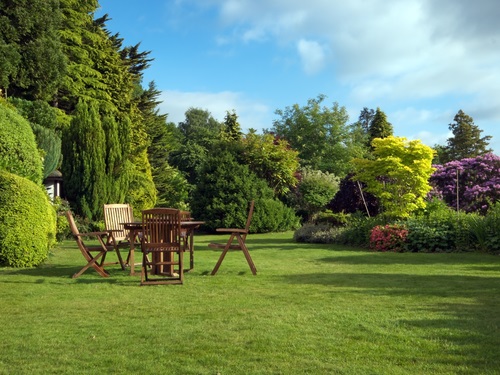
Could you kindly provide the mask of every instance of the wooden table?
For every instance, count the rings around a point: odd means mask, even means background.
[[[130,268],[130,275],[135,275],[135,265],[140,265],[143,263],[135,263],[135,240],[139,235],[142,230],[142,222],[124,222],[126,223],[121,223],[125,229],[129,230],[129,234],[130,250],[128,260],[129,258],[128,264]],[[193,269],[194,265],[194,231],[206,222],[202,221],[196,221],[192,220],[190,221],[181,221],[181,228],[186,230],[186,243],[187,249],[185,250],[190,252],[190,266],[189,270]]]

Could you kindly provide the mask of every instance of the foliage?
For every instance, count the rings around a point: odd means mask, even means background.
[[[379,225],[375,226],[371,231],[370,238],[370,248],[377,251],[390,251],[399,252],[403,251],[407,235],[408,235],[408,229],[404,225],[398,224],[387,224],[383,226]]]
[[[191,203],[191,211],[194,217],[206,222],[206,227],[211,230],[221,227],[233,227],[240,228],[244,227],[247,217],[247,210],[249,202],[253,199],[256,201],[265,200],[260,208],[256,208],[251,229],[254,232],[258,223],[259,230],[270,230],[273,226],[289,230],[296,222],[290,223],[290,212],[266,201],[273,199],[273,193],[264,180],[260,179],[250,171],[247,165],[240,164],[232,153],[222,149],[220,153],[208,156],[206,161],[200,168],[197,174],[198,179]],[[282,218],[266,218],[270,214],[271,209],[274,216],[281,211]],[[269,219],[275,223],[269,222]]]
[[[55,212],[43,187],[25,178],[0,170],[0,265],[14,267],[31,267],[38,266],[47,258],[49,251],[56,242],[56,217]]]
[[[432,199],[427,205],[426,209],[412,215],[405,223],[407,225],[409,232],[407,239],[406,250],[413,252],[441,252],[468,251],[472,250],[474,246],[470,236],[469,228],[470,216],[463,213],[458,214],[445,204],[442,200],[436,199]]]
[[[500,157],[493,154],[486,154],[471,158],[467,158],[460,160],[449,162],[443,165],[438,165],[435,171],[430,178],[430,183],[434,188],[432,195],[439,195],[450,207],[468,212],[478,212],[484,214],[492,203],[500,199]]]
[[[9,102],[13,104],[24,118],[28,120],[33,130],[38,148],[43,152],[43,177],[44,179],[52,173],[59,165],[61,161],[61,138],[60,136],[62,127],[58,122],[58,110],[51,106],[47,103],[40,100],[30,101],[18,98],[10,98]]]
[[[366,191],[374,195],[379,201],[384,210],[383,213],[389,217],[400,218],[408,217],[410,213],[425,206],[425,196],[431,189],[428,180],[433,170],[431,164],[433,157],[433,150],[418,140],[408,141],[403,137],[391,137],[384,138],[375,138],[372,143],[374,148],[373,153],[375,159],[357,159],[353,160],[355,168],[355,179],[363,182],[367,185]]]
[[[295,204],[299,211],[304,212],[308,220],[313,220],[317,213],[326,206],[326,204],[332,200],[339,187],[339,181],[337,177],[327,172],[323,172],[318,170],[312,170],[307,168],[301,169],[299,182],[296,189]]]
[[[69,201],[75,204],[75,213],[87,217],[92,220],[102,217],[102,209],[107,197],[106,172],[105,157],[106,153],[105,134],[103,130],[97,107],[95,102],[87,103],[82,101],[77,105],[75,114],[72,120],[71,125],[63,134],[63,157],[62,172],[65,179],[65,192]]]
[[[297,104],[275,112],[280,118],[274,121],[273,126],[270,132],[288,141],[291,147],[299,152],[301,166],[306,166],[312,169],[326,171],[340,177],[344,176],[350,169],[350,160],[354,157],[361,157],[364,151],[364,145],[358,142],[347,123],[348,117],[347,110],[336,103],[330,108],[321,105],[326,97],[320,94],[316,99],[309,99],[307,105],[301,107]]]
[[[243,139],[243,160],[258,177],[266,180],[268,184],[273,190],[278,197],[284,196],[297,182],[296,173],[299,167],[299,163],[297,157],[298,153],[290,148],[288,142],[281,139],[277,139],[270,134],[259,135],[254,132],[249,132]]]
[[[59,197],[54,197],[53,206],[56,212],[56,240],[59,242],[71,238],[71,230],[66,216],[66,212],[70,210],[70,206],[68,201],[64,200]],[[87,232],[83,230],[81,225],[77,221],[77,226],[81,232]],[[74,215],[75,222],[79,217]]]
[[[370,216],[376,216],[379,212],[379,204],[377,199],[371,194],[365,191],[366,187],[364,183],[357,181],[353,181],[354,173],[350,173],[340,181],[339,188],[332,201],[326,206],[334,212],[341,213],[353,213],[358,211]]]
[[[345,245],[369,248],[370,242],[370,237],[372,228],[378,225],[386,225],[387,223],[381,215],[374,217],[367,217],[359,212],[351,215],[345,227],[338,227],[337,230],[333,231],[333,238],[329,240],[330,242]]]
[[[221,139],[231,142],[237,141],[241,141],[242,137],[241,126],[238,121],[238,117],[234,109],[232,112],[226,111],[226,115],[224,121],[222,125],[221,134]]]
[[[478,250],[484,252],[488,252],[496,254],[500,254],[500,201],[496,201],[490,208],[486,214],[482,216],[471,214],[466,215],[470,218],[469,223],[469,227],[471,235]]]
[[[254,233],[279,232],[295,229],[299,227],[299,219],[295,214],[295,212],[292,208],[288,207],[278,200],[273,198],[258,198],[255,203],[254,216],[253,214],[250,230]]]
[[[0,170],[5,170],[23,177],[25,177],[38,184],[42,183],[42,172],[43,168],[41,156],[37,148],[34,134],[28,122],[13,108],[4,101],[0,100]]]
[[[169,156],[171,152],[179,148],[180,144],[178,131],[173,123],[166,123],[167,116],[159,114],[156,108],[158,103],[157,99],[160,93],[156,88],[154,83],[150,83],[148,90],[144,90],[142,97],[143,116],[146,124],[146,131],[150,140],[147,151],[152,173],[153,180],[157,193],[157,199],[156,206],[161,207],[177,207],[187,210],[190,186],[182,173],[175,167],[169,164]]]
[[[461,110],[454,116],[454,123],[449,124],[449,130],[453,133],[452,137],[448,138],[446,146],[439,148],[439,160],[441,163],[445,163],[466,158],[472,158],[486,154],[491,152],[492,150],[488,148],[489,140],[493,137],[489,136],[481,137],[482,130],[476,125],[474,123],[473,119]]]
[[[377,108],[369,124],[368,129],[369,143],[373,148],[372,141],[377,138],[385,138],[393,136],[393,129],[392,124],[388,122],[385,113],[378,108]]]
[[[61,84],[62,79],[66,71],[66,61],[62,48],[58,31],[61,23],[61,13],[58,0],[20,0],[16,1],[0,1],[0,85],[8,96],[24,97],[32,100],[36,99],[51,100]]]
[[[342,212],[335,213],[330,210],[324,210],[326,211],[319,212],[316,216],[314,222],[318,224],[327,223],[333,226],[345,226],[348,224],[351,214],[349,214]]]
[[[333,243],[336,236],[340,229],[327,224],[306,223],[295,231],[293,236],[294,242],[305,243]]]

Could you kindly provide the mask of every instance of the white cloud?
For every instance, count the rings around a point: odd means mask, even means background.
[[[318,42],[300,39],[297,44],[297,49],[299,53],[303,66],[304,70],[307,74],[314,74],[320,71],[324,67],[325,63],[325,53],[323,48]]]
[[[240,93],[226,91],[217,93],[203,92],[191,92],[169,91],[167,90],[162,92],[160,98],[163,102],[160,105],[160,113],[168,113],[168,121],[173,122],[177,124],[185,120],[185,112],[190,108],[199,108],[209,111],[214,118],[219,121],[223,121],[227,111],[235,110],[239,118],[239,122],[243,131],[253,128],[257,130],[271,127],[271,112],[269,108],[263,104],[245,97]]]

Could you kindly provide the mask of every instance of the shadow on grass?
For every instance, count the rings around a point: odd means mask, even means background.
[[[19,269],[6,269],[3,275],[10,275],[25,276],[43,278],[33,283],[43,283],[49,280],[45,278],[64,278],[71,279],[73,275],[79,271],[84,266],[64,266],[51,264],[49,265],[44,265],[35,268]],[[122,271],[120,268],[115,269],[106,267],[105,269],[109,272],[110,277],[104,278],[97,274],[93,269],[89,269],[83,273],[80,277],[72,280],[78,283],[89,283],[102,282],[103,280],[115,283],[118,281],[112,277],[115,276],[128,275],[129,270]],[[2,283],[9,282],[9,280],[2,280]],[[20,283],[25,281],[16,281]],[[90,275],[93,278],[89,278]]]
[[[489,255],[473,253],[403,253],[383,252],[375,252],[367,250],[359,250],[357,251],[364,254],[349,256],[335,256],[322,258],[318,261],[329,263],[355,265],[395,265],[400,264],[404,265],[459,264],[469,265],[474,264],[481,264],[480,268],[478,267],[479,272],[482,268],[489,271],[496,270],[500,270],[500,258],[491,254],[493,265],[485,265]]]
[[[469,373],[495,373],[500,367],[500,358],[497,354],[497,349],[500,345],[500,301],[497,296],[500,289],[500,277],[489,277],[453,275],[427,275],[368,273],[344,273],[322,274],[317,273],[281,276],[280,280],[293,284],[315,284],[331,287],[331,296],[345,293],[349,295],[362,294],[369,296],[394,297],[395,307],[400,308],[403,303],[411,303],[414,309],[414,319],[395,319],[399,325],[418,330],[418,334],[427,340],[438,343],[443,350],[444,358],[456,358],[459,365],[467,364]]]

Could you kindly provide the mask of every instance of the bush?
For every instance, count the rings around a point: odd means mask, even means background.
[[[319,224],[307,223],[294,232],[294,241],[304,243],[333,243],[339,229],[331,226],[327,224]]]
[[[473,212],[486,213],[490,205],[500,198],[500,157],[493,154],[486,154],[471,158],[467,158],[460,160],[449,162],[443,165],[438,165],[436,170],[430,178],[430,182],[434,189],[433,194],[443,197],[444,201],[451,207],[456,209],[458,200],[459,209],[468,212]]]
[[[386,224],[385,226],[379,225],[375,226],[371,231],[370,238],[370,248],[377,251],[389,251],[400,252],[404,250],[404,246],[408,232],[407,228],[403,225],[397,224],[391,224],[393,225]]]
[[[250,231],[255,233],[276,232],[299,228],[299,219],[295,214],[294,210],[288,207],[278,200],[269,198],[267,199],[257,199],[255,203],[255,209],[250,228]]]
[[[445,202],[435,199],[428,203],[425,210],[412,216],[405,222],[409,231],[406,242],[406,251],[415,252],[446,252],[471,250],[471,242],[469,228],[469,217],[463,212],[458,213],[448,207]]]
[[[370,237],[372,228],[378,225],[385,225],[386,223],[384,217],[365,217],[363,213],[358,213],[351,216],[351,217],[345,228],[338,232],[334,240],[335,243],[366,248],[369,248],[370,244]]]
[[[39,265],[47,258],[50,249],[56,242],[56,214],[43,187],[25,178],[0,170],[0,264],[4,266],[17,267],[31,267]]]
[[[346,226],[348,223],[350,218],[350,214],[342,213],[344,212],[335,213],[327,209],[326,211],[318,213],[315,218],[315,223],[318,224],[323,224],[321,223],[329,224],[333,226]]]
[[[42,182],[43,165],[41,156],[37,148],[34,134],[27,120],[26,120],[12,108],[0,99],[0,170],[5,170],[9,172],[26,178],[38,184]]]

